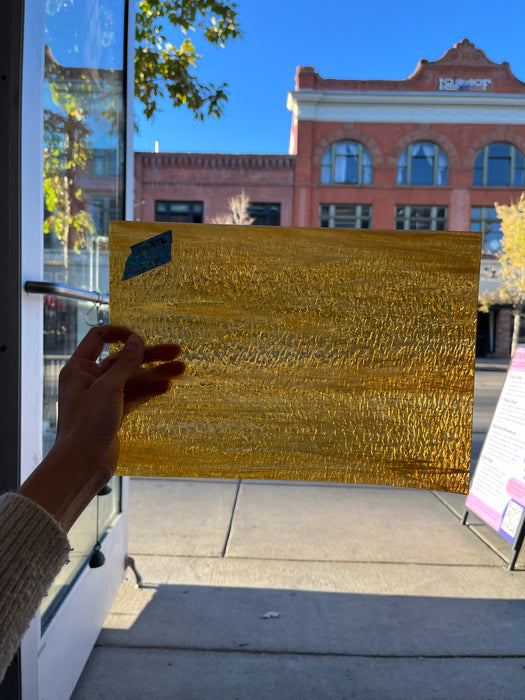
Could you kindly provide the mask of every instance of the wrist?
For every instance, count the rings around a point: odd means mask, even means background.
[[[46,457],[19,489],[20,493],[36,502],[49,512],[62,528],[67,532],[91,500],[112,476],[112,469],[96,463],[89,449],[80,449],[72,440],[62,439],[57,441]]]

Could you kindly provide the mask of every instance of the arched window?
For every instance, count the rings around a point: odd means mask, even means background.
[[[489,144],[482,149],[477,155],[474,163],[473,178],[473,186],[514,187],[522,187],[524,183],[524,160],[520,151],[511,144],[502,142]]]
[[[444,186],[448,185],[448,160],[446,154],[438,145],[431,142],[416,142],[409,145],[401,154],[398,161],[396,183],[400,185],[423,185]]]
[[[368,149],[359,142],[347,140],[333,143],[326,151],[321,162],[321,183],[356,184],[371,184],[373,175],[372,160]]]

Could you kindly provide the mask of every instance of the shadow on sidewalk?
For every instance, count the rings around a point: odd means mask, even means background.
[[[347,594],[275,589],[169,585],[159,585],[133,591],[135,613],[113,613],[108,620],[75,693],[74,700],[128,698],[228,699],[233,698],[360,698],[364,699],[451,698],[473,699],[519,697],[523,689],[525,657],[523,624],[525,601],[515,600],[389,595]],[[280,616],[265,618],[270,611]]]

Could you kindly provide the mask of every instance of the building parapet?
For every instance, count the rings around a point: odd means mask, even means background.
[[[139,152],[134,155],[140,160],[143,167],[166,167],[212,169],[260,169],[274,170],[278,169],[293,170],[295,157],[285,154],[242,154],[188,153],[160,153]]]

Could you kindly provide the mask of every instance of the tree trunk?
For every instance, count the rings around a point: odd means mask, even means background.
[[[511,357],[513,357],[518,344],[520,331],[520,325],[522,313],[524,308],[524,304],[516,304],[513,309],[513,331],[511,347]]]
[[[69,222],[70,218],[70,207],[68,183],[68,178],[66,174],[63,182],[65,197],[65,203],[62,215],[64,216],[65,222],[63,243],[64,279],[65,284],[69,284],[69,248],[70,226]]]

